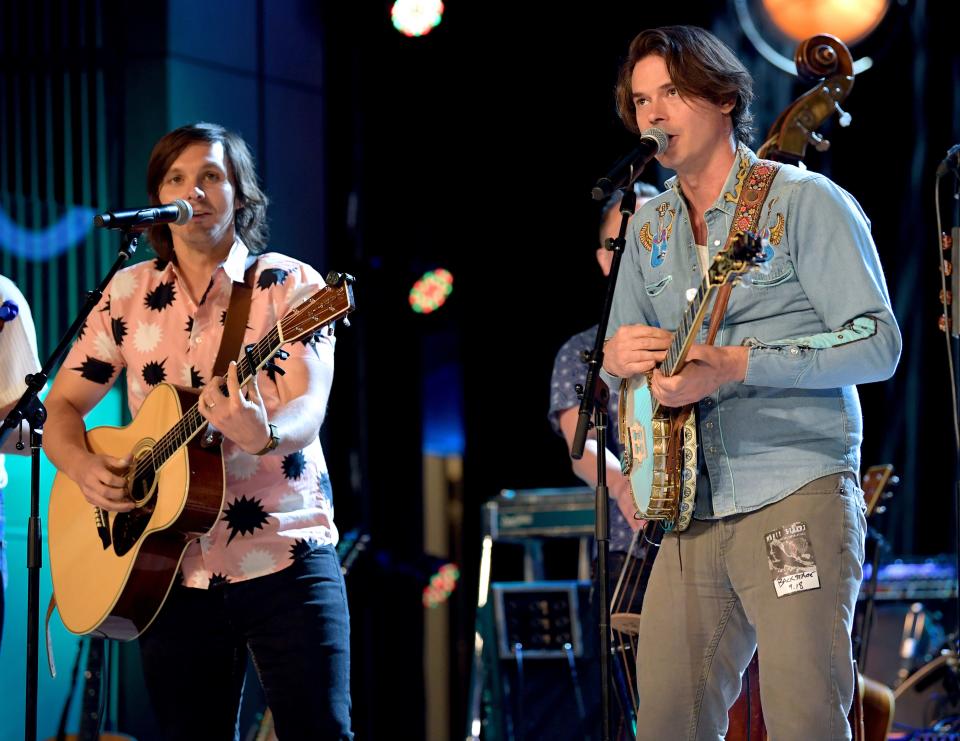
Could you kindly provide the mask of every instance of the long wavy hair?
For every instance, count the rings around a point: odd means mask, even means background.
[[[155,145],[151,153],[147,169],[147,192],[151,204],[160,204],[159,191],[165,175],[179,155],[189,146],[196,143],[222,143],[228,168],[228,175],[234,186],[238,203],[235,213],[235,232],[253,254],[258,254],[265,249],[268,237],[266,213],[269,200],[259,186],[253,158],[245,141],[238,135],[215,123],[198,122],[175,129],[163,136]],[[170,260],[173,253],[172,235],[168,226],[164,224],[150,227],[147,232],[150,244],[161,259]]]

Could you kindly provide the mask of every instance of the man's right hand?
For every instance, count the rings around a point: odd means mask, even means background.
[[[126,492],[126,481],[124,477],[130,467],[131,457],[121,459],[103,454],[91,454],[70,472],[70,477],[76,482],[87,501],[94,506],[110,511],[128,511],[134,508],[134,504]]]
[[[627,378],[650,371],[665,358],[666,353],[674,333],[659,328],[636,324],[620,326],[612,337],[608,339],[604,346],[604,368],[608,373],[621,378]]]

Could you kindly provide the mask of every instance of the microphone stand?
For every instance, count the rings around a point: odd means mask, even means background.
[[[38,396],[47,383],[51,371],[60,364],[70,345],[89,315],[101,299],[104,290],[114,275],[136,251],[139,230],[123,231],[121,248],[116,261],[95,290],[88,293],[85,303],[79,314],[39,372],[26,377],[27,389],[0,426],[0,445],[14,428],[18,429],[24,419],[30,426],[31,478],[30,511],[27,533],[28,598],[27,611],[25,741],[37,741],[37,714],[40,570],[42,566],[42,528],[39,514],[40,482],[40,453],[42,445],[42,428],[46,418],[46,410]],[[21,450],[25,447],[21,438],[16,447]]]
[[[603,361],[603,349],[616,283],[625,243],[625,236],[629,220],[636,208],[636,194],[630,184],[623,191],[620,209],[622,216],[618,237],[612,242],[613,256],[601,317],[593,350],[588,360],[588,368],[584,385],[577,388],[580,398],[577,426],[570,456],[578,461],[582,456],[592,414],[596,433],[597,455],[597,470],[595,538],[598,547],[596,589],[599,596],[599,612],[601,691],[601,737],[603,741],[610,741],[610,668],[611,642],[608,585],[609,525],[609,511],[606,475],[606,433],[608,421],[607,407],[609,398],[609,389],[599,376]]]

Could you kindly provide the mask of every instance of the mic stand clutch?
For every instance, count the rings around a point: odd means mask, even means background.
[[[625,243],[625,235],[629,219],[636,207],[636,194],[630,186],[623,191],[620,209],[622,216],[618,237],[613,242],[613,256],[602,313],[593,350],[588,360],[588,368],[584,385],[577,388],[581,399],[577,426],[570,456],[576,460],[582,457],[591,416],[595,419],[597,451],[597,473],[595,538],[597,546],[597,577],[596,592],[599,596],[599,612],[601,691],[601,738],[606,741],[610,740],[610,691],[611,681],[610,666],[611,646],[608,561],[609,549],[608,491],[606,477],[606,451],[607,409],[610,391],[598,375],[603,362],[603,347],[616,283]]]
[[[0,426],[0,443],[26,419],[30,427],[31,474],[30,512],[27,533],[28,591],[26,653],[26,699],[24,731],[26,741],[34,741],[37,737],[37,714],[40,570],[42,566],[42,530],[39,511],[40,471],[40,452],[42,445],[42,428],[46,418],[46,411],[38,395],[46,385],[50,372],[60,364],[71,342],[102,296],[104,290],[114,275],[137,249],[137,232],[124,231],[123,242],[116,261],[96,289],[89,293],[80,313],[38,373],[26,376],[27,389]],[[17,443],[18,449],[24,449],[22,440]]]

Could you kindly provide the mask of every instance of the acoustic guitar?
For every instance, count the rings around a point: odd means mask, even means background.
[[[87,446],[93,452],[122,458],[132,453],[132,463],[127,474],[126,492],[136,505],[130,512],[107,512],[87,503],[76,483],[61,472],[54,478],[49,505],[49,552],[54,594],[64,624],[70,632],[130,641],[147,629],[161,608],[175,580],[185,550],[192,541],[210,531],[221,516],[225,490],[225,472],[220,446],[200,446],[206,422],[198,410],[197,391],[161,383],[146,397],[135,419],[126,427],[99,427],[86,432]],[[236,368],[241,386],[264,367],[285,356],[280,346],[304,337],[354,310],[351,275],[330,273],[326,286],[286,314],[258,344],[247,346]]]

